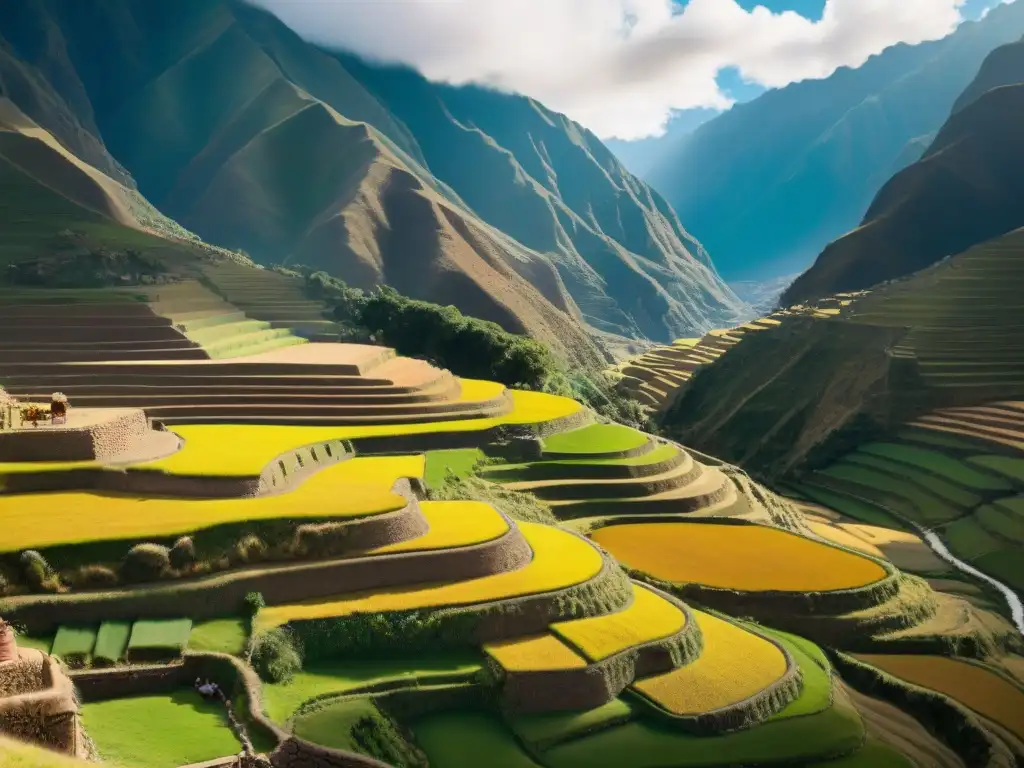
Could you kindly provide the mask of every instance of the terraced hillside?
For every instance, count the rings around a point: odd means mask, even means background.
[[[911,277],[881,287],[855,301],[837,318],[796,318],[783,328],[760,333],[703,371],[662,419],[670,435],[764,476],[779,477],[811,461],[813,466],[828,462],[866,439],[873,439],[933,410],[981,405],[1022,396],[1020,329],[1024,327],[1024,303],[1020,300],[1024,277],[1020,256],[1024,246],[1024,231],[1016,231],[941,262]]]
[[[886,514],[896,525],[905,520],[938,533],[954,554],[1019,591],[1024,591],[1024,575],[1018,554],[1024,532],[1020,526],[1024,485],[1024,443],[1019,438],[1024,432],[1024,404],[1012,400],[975,407],[953,408],[931,412],[909,423],[892,441],[866,444],[826,467],[802,477],[798,490],[806,496],[855,517]]]
[[[826,318],[836,316],[856,298],[858,294],[843,294],[816,302],[811,306],[799,306],[777,311],[769,315],[726,330],[714,330],[699,339],[681,339],[668,346],[659,346],[612,368],[613,375],[619,378],[619,387],[621,391],[658,411],[668,409],[698,370],[718,359],[750,333],[779,327],[789,318],[799,316]]]

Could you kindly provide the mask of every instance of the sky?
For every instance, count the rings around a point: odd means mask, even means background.
[[[826,77],[840,66],[859,66],[870,56],[899,41],[913,44],[946,36],[965,18],[976,18],[1002,0],[251,0],[273,12],[310,41],[351,51],[372,60],[410,64],[430,79],[456,84],[476,83],[525,94],[578,121],[604,139],[634,140],[662,135],[670,118],[679,111],[697,108],[721,110],[767,89],[804,79]]]

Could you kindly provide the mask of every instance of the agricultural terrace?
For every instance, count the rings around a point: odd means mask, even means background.
[[[543,449],[546,454],[578,454],[585,456],[590,454],[625,453],[643,447],[649,439],[647,435],[629,427],[615,424],[593,424],[582,428],[554,435],[543,440]]]
[[[860,660],[913,684],[945,694],[1009,730],[1019,737],[1024,738],[1024,688],[997,674],[973,663],[938,656],[898,655],[857,655]]]
[[[373,555],[454,548],[479,544],[496,539],[509,532],[509,524],[501,514],[487,503],[470,501],[425,501],[419,503],[420,511],[428,524],[428,530],[422,536],[370,549],[364,553]]]
[[[482,713],[454,712],[433,715],[415,723],[412,730],[418,743],[427,755],[430,765],[439,768],[479,768],[481,756],[486,755],[488,768],[542,768],[519,745],[512,734],[504,728],[500,720],[492,715]]]
[[[259,624],[264,627],[278,626],[286,622],[345,616],[355,613],[375,613],[474,604],[558,590],[582,583],[596,576],[604,564],[599,552],[585,540],[554,527],[521,521],[518,525],[533,552],[533,559],[521,569],[453,583],[395,589],[384,592],[367,592],[339,598],[267,607],[259,613]]]
[[[621,561],[658,579],[676,583],[696,583],[714,587],[753,592],[766,591],[805,591],[818,592],[859,588],[886,578],[886,571],[880,564],[868,558],[778,529],[754,525],[728,525],[681,522],[677,523],[645,523],[608,526],[593,533],[592,537]]]
[[[343,519],[360,517],[400,510],[408,502],[389,490],[399,478],[423,476],[423,459],[421,455],[404,456],[356,458],[327,467],[290,492],[247,498],[205,499],[144,498],[83,492],[0,495],[0,516],[5,522],[5,535],[0,545],[1,551],[16,551],[95,541],[166,538],[226,524],[260,520],[297,519]],[[41,519],[48,521],[44,527],[38,523]]]
[[[720,618],[695,610],[694,615],[704,638],[703,650],[698,658],[690,663],[669,672],[635,681],[632,687],[670,713],[683,716],[707,713],[740,703],[780,680],[787,673],[787,659],[779,647],[764,638]]]
[[[600,661],[627,649],[675,635],[685,627],[686,617],[682,610],[649,589],[633,582],[633,602],[623,610],[608,614],[552,624],[550,630],[582,653],[592,661]]]
[[[223,706],[218,702],[208,702],[190,689],[167,696],[142,696],[115,699],[83,705],[81,711],[84,726],[104,761],[110,760],[125,768],[172,768],[236,754],[241,750],[241,745],[228,725]]]
[[[587,664],[586,660],[556,637],[548,633],[529,637],[517,638],[500,642],[485,644],[484,649],[502,668],[509,672],[538,671],[584,668]]]
[[[163,459],[138,465],[143,468],[183,475],[223,474],[228,475],[257,475],[276,457],[290,450],[331,440],[355,440],[363,438],[462,432],[481,432],[502,426],[542,424],[578,414],[584,406],[569,398],[537,392],[510,390],[514,406],[510,412],[499,417],[400,424],[325,427],[291,426],[266,426],[251,424],[178,425],[172,430],[186,441],[181,451]]]
[[[480,670],[482,660],[478,651],[447,651],[434,654],[421,653],[414,657],[379,659],[355,659],[351,658],[324,660],[309,662],[288,682],[264,683],[262,690],[263,704],[268,715],[274,721],[283,724],[305,702],[325,694],[341,694],[362,686],[394,681],[427,683],[433,678],[447,679],[454,675],[463,675],[468,678]]]

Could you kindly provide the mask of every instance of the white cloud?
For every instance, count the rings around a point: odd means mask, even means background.
[[[747,81],[779,87],[801,79],[827,76],[839,66],[856,66],[895,42],[916,43],[945,36],[960,22],[963,0],[827,0],[821,21],[813,22],[793,12],[774,14],[762,6],[747,12],[733,0],[691,0],[682,12],[673,12],[672,0],[253,0],[272,11],[307,39],[340,47],[374,59],[411,64],[431,79],[455,83],[483,83],[524,93],[573,118],[603,137],[636,138],[661,133],[672,109],[728,106],[728,99],[718,89],[715,78],[721,67],[736,66]]]

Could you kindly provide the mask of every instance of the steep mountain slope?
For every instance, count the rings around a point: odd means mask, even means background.
[[[827,247],[810,270],[803,274],[783,295],[782,304],[789,305],[840,291],[860,289],[914,272],[949,255],[1024,225],[1024,41],[994,51],[923,158],[896,175],[879,193],[860,227]]]
[[[451,145],[434,142],[435,124],[407,126],[399,106],[384,102],[350,74],[349,63],[306,44],[270,14],[239,3],[199,0],[169,3],[120,0],[83,4],[68,0],[31,0],[19,5],[2,31],[9,48],[44,81],[95,142],[94,153],[116,157],[154,205],[208,241],[248,251],[260,262],[302,263],[327,270],[362,288],[386,281],[413,297],[457,305],[463,311],[539,337],[581,362],[595,359],[594,345],[581,326],[588,321],[601,333],[665,338],[733,318],[744,306],[717,278],[698,245],[687,237],[667,205],[621,168],[592,136],[579,141],[580,128],[535,106],[528,108],[556,135],[545,137],[551,170],[583,174],[593,191],[567,201],[564,190],[541,188],[510,153],[491,140],[471,185],[457,190],[434,166],[455,165],[450,158],[465,155],[479,161],[480,132],[452,122]],[[592,163],[578,167],[558,159],[564,145],[578,146]],[[503,140],[534,143],[531,126],[519,124]],[[496,103],[519,101],[501,95]]]
[[[665,330],[728,323],[743,313],[741,303],[719,279],[703,247],[686,232],[671,209],[660,196],[629,173],[592,133],[531,99],[470,87],[456,88],[431,84],[409,69],[370,67],[347,55],[341,59],[346,68],[412,130],[432,172],[460,195],[482,218],[534,250],[549,255],[587,320],[600,329],[620,333],[624,327],[654,338],[663,338]]]
[[[954,102],[975,75],[984,58],[994,49],[1024,35],[1024,3],[1017,2],[995,8],[984,20],[963,24],[954,34],[941,41],[914,46],[895,46],[856,69],[842,69],[826,80],[801,82],[742,104],[699,128],[674,156],[667,156],[647,180],[664,195],[693,233],[711,253],[721,274],[728,280],[767,279],[804,270],[829,242],[857,225],[878,190],[895,173],[918,158],[947,117]]]

